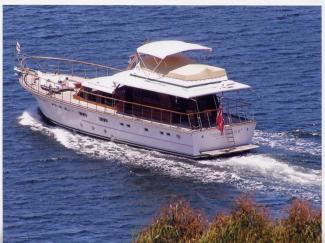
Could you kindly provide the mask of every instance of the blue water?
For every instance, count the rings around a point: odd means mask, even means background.
[[[103,7],[74,6],[68,7],[4,6],[4,63],[3,67],[4,127],[4,239],[8,242],[129,242],[137,231],[150,222],[162,206],[175,198],[184,197],[196,208],[201,208],[210,218],[219,210],[230,210],[233,199],[242,193],[250,193],[256,201],[265,205],[274,217],[281,217],[281,209],[296,197],[307,200],[316,207],[320,207],[321,195],[321,7]],[[241,156],[199,161],[190,160],[104,141],[77,134],[48,124],[39,116],[35,99],[21,88],[13,72],[15,43],[20,40],[23,51],[30,54],[71,58],[120,67],[126,67],[128,58],[147,38],[151,40],[172,39],[184,40],[209,46],[214,49],[214,53],[206,58],[205,62],[226,68],[229,78],[251,85],[254,89],[249,98],[254,104],[257,127],[253,141],[261,146],[254,152]]]

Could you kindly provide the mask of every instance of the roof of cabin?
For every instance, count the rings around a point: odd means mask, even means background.
[[[250,86],[236,82],[232,80],[223,79],[225,80],[211,79],[205,80],[192,82],[175,79],[166,77],[160,78],[149,78],[134,73],[133,70],[127,70],[110,76],[97,78],[88,80],[87,83],[83,83],[83,85],[89,87],[111,93],[113,91],[113,87],[126,85],[127,86],[142,89],[160,93],[168,94],[174,96],[181,97],[187,99],[201,96],[211,94],[246,89],[250,88]],[[106,86],[108,88],[102,88]]]

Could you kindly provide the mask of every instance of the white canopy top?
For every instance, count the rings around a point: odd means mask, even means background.
[[[181,41],[169,40],[165,40],[167,41],[157,41],[145,44],[136,49],[139,54],[145,54],[153,56],[162,59],[166,58],[168,56],[179,53],[187,51],[202,50],[212,51],[212,48],[196,44],[189,43]]]

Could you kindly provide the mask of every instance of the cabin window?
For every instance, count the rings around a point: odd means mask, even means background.
[[[110,106],[114,105],[113,104],[112,99],[111,101],[112,95],[113,94],[106,93],[101,91],[90,89],[92,88],[83,87],[83,89],[79,91],[78,96],[89,101]]]
[[[108,120],[106,118],[100,117],[99,117],[99,120],[102,122],[106,122],[107,124]]]
[[[168,136],[172,135],[170,133],[166,133],[167,137]]]
[[[142,93],[141,95],[143,98],[151,101],[152,100],[157,100],[155,101],[159,100],[159,96],[158,93],[150,91],[144,90],[140,90],[143,91],[140,93]]]
[[[83,112],[79,112],[79,115],[85,117],[87,117],[87,114]]]
[[[124,126],[124,123],[120,123],[121,126]]]
[[[164,132],[162,131],[159,132],[161,133],[159,134],[164,135]]]
[[[200,111],[201,111],[209,109],[214,109],[215,107],[215,101],[213,95],[205,95],[207,96],[198,97],[197,100],[198,106]]]
[[[144,131],[148,131],[148,128],[144,128]]]
[[[126,124],[127,127],[130,127],[130,124]]]

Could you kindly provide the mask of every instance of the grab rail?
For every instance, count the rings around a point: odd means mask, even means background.
[[[31,62],[28,64],[33,64],[33,62],[39,62],[36,65],[38,70],[42,70],[45,72],[51,71],[54,73],[61,73],[62,70],[66,74],[74,76],[80,76],[86,78],[94,78],[102,76],[108,76],[112,72],[120,72],[125,70],[105,65],[97,64],[85,61],[81,61],[72,59],[54,57],[42,56],[30,56],[22,55],[20,58],[20,63],[23,68],[27,60]],[[43,64],[46,60],[48,63]]]
[[[124,70],[120,69],[104,65],[91,63],[89,62],[76,60],[72,59],[60,58],[53,57],[39,56],[31,56],[28,58],[43,60],[50,60],[61,61],[65,61],[73,63],[77,63],[91,66],[95,66],[110,69],[116,71],[122,71]]]

